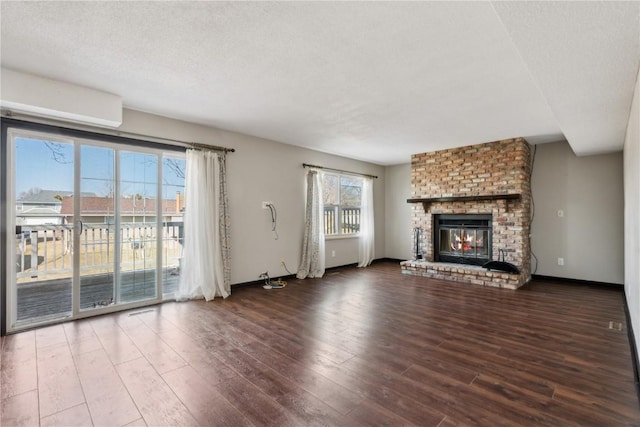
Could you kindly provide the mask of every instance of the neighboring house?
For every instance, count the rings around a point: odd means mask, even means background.
[[[155,223],[157,206],[156,199],[132,196],[120,198],[119,212],[122,223]],[[85,223],[92,224],[114,224],[115,199],[111,197],[100,197],[94,196],[83,196],[80,202],[81,220]],[[184,208],[184,198],[179,192],[175,199],[163,200],[161,209],[162,215],[162,222],[181,222]],[[60,213],[65,223],[73,223],[73,217],[74,195],[69,195],[62,198]]]
[[[73,223],[73,212],[74,196],[72,192],[68,191],[34,189],[20,195],[16,202],[16,225],[24,226],[31,225],[58,225]],[[80,205],[82,221],[86,223],[113,223],[114,205],[114,199],[109,197],[99,197],[91,192],[83,192]],[[122,197],[120,203],[121,221],[125,223],[135,223],[156,222],[156,200],[150,198]],[[184,206],[184,196],[178,193],[176,199],[164,200],[162,206],[162,222],[168,222],[182,221]]]
[[[21,194],[16,201],[16,225],[59,225],[64,223],[64,215],[61,214],[62,200],[66,197],[73,195],[71,191],[32,189],[27,192]],[[95,193],[83,193],[83,195],[90,196],[95,196]]]

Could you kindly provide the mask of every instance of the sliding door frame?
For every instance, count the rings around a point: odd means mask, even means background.
[[[113,148],[117,157],[121,150],[153,154],[158,155],[156,195],[156,223],[162,223],[162,164],[163,154],[182,153],[186,151],[185,147],[131,138],[116,136],[83,130],[2,117],[1,122],[0,172],[0,335],[50,324],[59,323],[70,319],[62,319],[51,322],[34,322],[25,328],[15,329],[8,321],[9,313],[13,314],[15,292],[9,293],[8,286],[14,283],[15,278],[9,277],[13,270],[10,266],[15,253],[8,251],[8,243],[13,241],[15,232],[14,228],[15,202],[12,188],[13,180],[12,160],[7,157],[13,150],[8,147],[14,142],[9,139],[9,129],[20,131],[44,133],[56,138],[75,139],[74,158],[78,159],[78,151],[82,144],[90,144]],[[161,303],[163,299],[162,284],[162,235],[158,232],[156,236],[156,298],[83,311],[79,308],[79,277],[80,271],[74,271],[73,287],[72,319],[76,319]],[[80,178],[79,173],[80,163],[74,164],[75,172],[74,192],[78,195]],[[120,172],[116,166],[116,181],[120,181]],[[120,198],[116,197],[116,209]],[[74,209],[74,214],[78,214],[78,209]],[[74,242],[79,241],[74,236]],[[118,159],[116,165],[120,164]],[[118,208],[118,219],[120,213]]]

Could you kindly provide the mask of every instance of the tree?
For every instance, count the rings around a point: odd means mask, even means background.
[[[361,203],[362,180],[360,178],[345,176],[341,176],[330,174],[323,174],[323,201],[324,205],[337,205],[359,207]]]
[[[50,150],[53,160],[59,163],[64,164],[72,163],[72,160],[67,159],[64,152],[64,148],[63,144],[47,141],[43,141],[45,146]]]
[[[186,177],[184,166],[184,161],[180,159],[169,158],[165,157],[163,161],[166,167],[174,173],[176,177],[183,179]]]
[[[115,184],[112,179],[108,180],[103,181],[103,190],[102,192],[106,198],[114,198],[115,196]]]
[[[337,205],[339,202],[339,195],[338,176],[330,174],[323,174],[322,179],[322,189],[323,203],[325,206],[332,205]]]
[[[22,200],[30,198],[32,196],[39,194],[42,190],[41,188],[37,187],[33,187],[25,191],[20,193],[18,197],[18,200]]]

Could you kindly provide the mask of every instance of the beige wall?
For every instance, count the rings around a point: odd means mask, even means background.
[[[640,351],[640,71],[639,73],[634,92],[634,96],[624,146],[624,182],[625,204],[624,212],[625,220],[625,231],[624,235],[625,251],[625,292],[632,325],[635,336],[636,348]]]
[[[533,251],[539,260],[535,274],[567,278],[622,284],[624,280],[623,268],[624,252],[623,208],[622,153],[576,157],[567,142],[538,145],[532,177],[532,191],[535,204],[535,215],[531,230]],[[558,258],[564,258],[564,266],[558,266]],[[563,214],[562,218],[557,214],[560,209]]]
[[[375,228],[376,238],[376,258],[384,257],[385,241],[385,188],[384,167],[245,135],[129,110],[125,110],[122,131],[167,138],[226,146],[238,150],[228,156],[228,185],[231,220],[232,258],[232,284],[257,280],[260,273],[268,271],[273,278],[288,274],[280,265],[280,259],[284,259],[289,270],[295,273],[300,260],[304,217],[305,193],[305,172],[302,163],[308,163],[380,176],[374,182]],[[327,267],[338,266],[357,262],[358,252],[357,238],[330,240],[326,241]],[[271,228],[271,218],[268,210],[262,210],[261,201],[272,201],[277,209],[277,228],[279,239],[275,240]]]
[[[386,167],[385,184],[385,210],[386,214],[385,231],[385,256],[389,258],[408,260],[413,256],[412,243],[411,205],[405,201],[411,197],[411,165],[409,163],[398,165]]]

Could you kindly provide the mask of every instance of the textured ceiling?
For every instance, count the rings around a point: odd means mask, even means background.
[[[640,2],[549,2],[274,2],[1,2],[1,66],[120,94],[126,107],[382,164],[408,163],[411,154],[519,136],[536,143],[567,139],[577,154],[621,150],[640,58]]]

